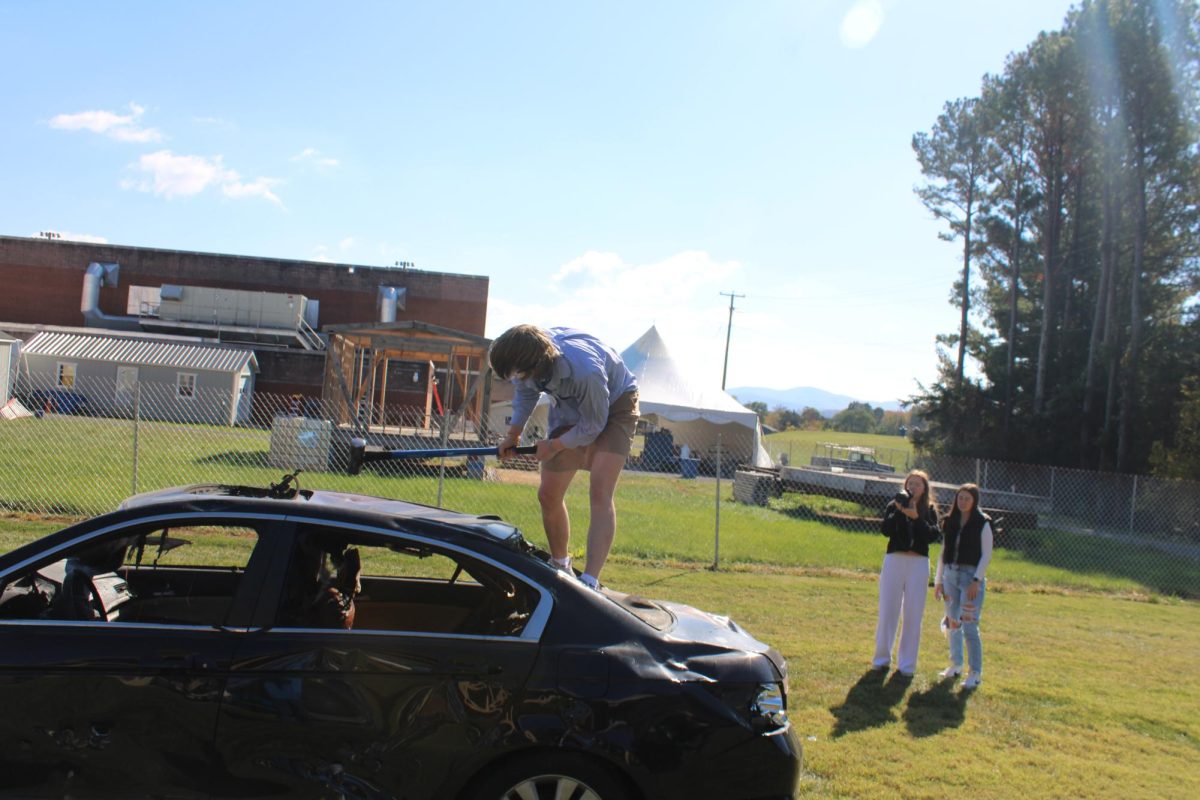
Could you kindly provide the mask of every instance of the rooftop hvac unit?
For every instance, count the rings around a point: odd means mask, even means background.
[[[158,315],[161,320],[256,328],[299,329],[306,313],[308,300],[305,296],[296,294],[262,292],[164,284],[161,288]]]

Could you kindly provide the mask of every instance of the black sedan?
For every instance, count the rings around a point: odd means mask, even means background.
[[[493,519],[361,495],[289,489],[286,483],[268,488],[198,485],[134,496],[115,512],[81,522],[0,557],[0,797],[432,798],[558,800],[701,798],[762,800],[795,796],[801,752],[786,716],[786,666],[780,654],[726,619],[685,606],[587,587],[554,567],[514,527]]]

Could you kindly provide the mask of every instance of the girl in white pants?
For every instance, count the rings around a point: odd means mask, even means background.
[[[908,677],[915,673],[930,572],[928,547],[939,538],[937,509],[930,496],[930,478],[925,472],[915,470],[906,477],[903,491],[885,507],[882,532],[889,540],[879,580],[879,604],[875,652],[872,662],[872,669],[887,669],[891,661],[891,654],[898,626],[901,630],[896,669]]]

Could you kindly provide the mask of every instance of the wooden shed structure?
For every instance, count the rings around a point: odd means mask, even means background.
[[[484,337],[418,321],[405,321],[360,323],[325,327],[329,335],[322,395],[325,407],[335,425],[377,439],[393,436],[469,439],[485,442],[491,437],[485,410],[490,407],[491,371],[487,358],[490,340]],[[427,363],[424,408],[406,409],[403,415],[390,414],[387,405],[389,364],[396,361]]]

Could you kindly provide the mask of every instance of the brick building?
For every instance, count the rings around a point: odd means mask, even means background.
[[[0,236],[0,331],[7,322],[28,325],[108,327],[188,335],[252,345],[259,364],[258,392],[321,397],[326,353],[283,337],[259,336],[249,327],[166,322],[138,311],[139,297],[164,298],[185,286],[307,298],[307,324],[319,332],[327,327],[385,320],[422,322],[482,337],[485,325],[489,282],[487,277],[406,269],[254,257],[20,237]],[[388,390],[390,403],[424,405],[428,364],[396,362],[387,369],[397,377]],[[92,279],[100,288],[88,287],[89,278],[101,272],[92,265],[115,265],[120,268]]]

